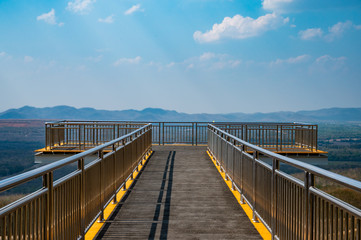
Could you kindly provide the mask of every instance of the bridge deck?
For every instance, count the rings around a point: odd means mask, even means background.
[[[138,176],[133,186],[124,197],[98,234],[97,239],[104,239],[133,238],[140,239],[201,239],[262,239],[222,179],[207,155],[205,147],[169,146],[153,146],[154,153],[143,170]]]

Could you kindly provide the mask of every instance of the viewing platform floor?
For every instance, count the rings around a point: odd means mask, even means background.
[[[153,154],[136,178],[134,182],[96,236],[96,239],[262,239],[257,231],[231,192],[207,154],[205,146],[179,146],[169,145],[167,146],[153,146]]]

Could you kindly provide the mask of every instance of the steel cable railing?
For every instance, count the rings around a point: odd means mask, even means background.
[[[21,239],[74,239],[83,238],[90,227],[98,218],[102,218],[104,209],[110,201],[116,201],[116,194],[124,187],[128,178],[132,177],[138,166],[151,149],[152,141],[152,127],[150,123],[131,132],[104,144],[78,154],[19,175],[0,181],[0,193],[39,177],[43,178],[43,187],[39,190],[32,193],[0,209],[0,240]],[[55,181],[53,179],[53,171],[74,163],[78,164],[77,170]],[[84,157],[98,153],[98,158],[85,166]]]
[[[315,166],[280,155],[254,145],[240,139],[213,125],[208,125],[208,149],[210,153],[225,172],[227,177],[231,179],[233,187],[241,193],[241,203],[247,202],[253,211],[253,220],[262,222],[272,234],[273,239],[361,239],[361,210],[341,200],[322,191],[315,186],[315,176],[325,179],[361,193],[361,182],[333,173]],[[291,166],[304,171],[304,179],[300,180],[280,170],[280,163]],[[260,154],[273,159],[272,166],[259,159]]]

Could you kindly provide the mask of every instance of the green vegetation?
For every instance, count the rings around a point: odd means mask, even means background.
[[[316,188],[328,193],[333,196],[342,200],[360,209],[361,209],[361,193],[355,191],[328,180],[316,177],[315,180],[315,184]],[[331,171],[336,173],[356,180],[361,181],[361,167],[357,168],[350,168],[342,169],[330,168]],[[302,173],[297,173],[292,175],[299,179],[303,180],[304,174]]]
[[[338,160],[338,167],[342,168],[342,164],[354,164],[359,165],[361,162],[361,123],[349,123],[347,124],[319,124],[319,128],[318,141],[319,149],[329,152],[328,157],[329,161],[333,162]],[[330,164],[334,166],[335,168],[335,164]]]
[[[11,194],[13,195],[8,195],[0,196],[0,208],[1,208],[25,196],[24,194]]]
[[[17,142],[0,141],[0,166],[1,164],[0,173],[0,178],[8,176],[13,174],[18,173],[30,168],[34,165],[34,150],[42,147],[42,144],[38,142],[21,142],[15,141]]]

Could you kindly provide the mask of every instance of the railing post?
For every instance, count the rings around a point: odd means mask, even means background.
[[[54,239],[54,199],[53,180],[53,171],[49,172],[43,176],[43,186],[48,189],[47,196],[45,220],[45,228],[44,230],[45,234],[45,238],[50,240]]]
[[[117,174],[116,168],[117,170],[116,159],[116,148],[115,144],[112,145],[113,159],[113,189],[114,193],[113,204],[116,204],[117,202],[117,191],[116,193],[117,188],[116,187],[117,178],[116,174]]]
[[[78,170],[82,171],[81,172],[80,177],[80,218],[81,216],[80,223],[80,231],[81,239],[84,239],[85,237],[85,178],[84,163],[84,159],[82,158],[78,160]]]
[[[165,127],[164,126],[164,121],[162,124],[162,142],[164,146],[164,131]]]
[[[256,197],[256,193],[257,189],[256,188],[257,184],[256,183],[256,177],[257,172],[256,170],[257,166],[256,165],[256,161],[257,151],[253,150],[252,168],[253,175],[252,173],[253,179],[252,183],[253,187],[253,198],[252,215],[252,221],[254,222],[258,222],[258,220],[256,214],[256,203],[257,205]]]
[[[198,125],[196,121],[195,126],[195,132],[196,130],[195,135],[195,144],[197,147],[198,143]]]
[[[191,126],[192,130],[192,138],[191,136],[192,140],[192,147],[194,144],[194,122],[192,122],[192,128]]]
[[[125,152],[126,148],[125,149],[126,142],[124,138],[122,141],[123,148],[123,152],[122,150],[123,154],[123,159],[122,157],[124,163],[125,160],[126,154]],[[123,189],[121,190],[126,191],[127,190],[126,187],[126,180],[125,178],[123,185]]]
[[[319,150],[318,149],[318,125],[315,125],[315,151]]]
[[[271,192],[271,212],[272,210],[271,216],[272,216],[271,220],[272,240],[274,240],[276,235],[277,223],[277,194],[278,190],[277,181],[277,177],[276,170],[280,169],[279,168],[279,162],[278,160],[274,158],[273,160],[272,167],[272,173]]]
[[[313,223],[314,219],[313,218],[314,198],[309,191],[310,187],[314,186],[314,177],[313,173],[305,172],[304,178],[305,190],[305,196],[304,194],[305,200],[305,210],[304,208],[305,214],[305,221],[304,225],[306,229],[305,234],[305,239],[310,240],[314,239],[313,238]]]
[[[130,144],[131,148],[130,146],[131,158],[130,157],[131,161],[132,168],[134,163],[134,161],[133,163],[134,159],[134,155],[135,155],[133,151],[134,147],[132,146],[134,145],[133,140],[133,135],[131,135],[130,138]],[[131,180],[135,179],[133,177],[133,170],[130,175],[130,180]]]
[[[232,188],[230,188],[234,191],[235,189],[234,184],[234,180],[235,176],[234,178],[235,174],[234,176],[235,163],[236,159],[235,161],[236,150],[235,146],[236,148],[236,140],[233,139],[232,154],[232,180],[231,178],[232,182],[231,180]]]
[[[78,124],[78,139],[79,149],[81,149],[81,127],[80,126],[82,125]]]
[[[158,130],[158,140],[160,146],[161,144],[161,133],[160,135],[161,129],[161,124],[159,121]]]
[[[45,148],[48,150],[50,150],[49,137],[48,129],[48,125],[46,122],[45,127]]]
[[[103,152],[101,149],[98,153],[98,158],[100,158],[101,159],[99,163],[100,165],[99,174],[100,178],[99,186],[100,184],[100,211],[101,211],[98,222],[103,222],[104,220],[104,209],[103,202],[104,204],[103,182],[103,164],[104,166],[103,157]]]
[[[283,139],[283,127],[281,124],[280,129],[280,151],[282,151]]]
[[[276,127],[276,151],[278,151],[278,144],[279,132],[278,134],[279,130],[279,126],[277,124]]]
[[[240,165],[241,177],[240,196],[240,202],[241,204],[245,204],[244,198],[243,195],[243,190],[244,186],[243,181],[244,176],[243,175],[243,156],[245,149],[245,147],[243,143],[241,146],[241,157],[240,162],[241,160]]]
[[[228,181],[229,179],[227,175],[228,172],[225,170],[227,170],[226,168],[228,164],[228,154],[229,142],[229,138],[230,140],[229,136],[226,136],[225,139],[225,154],[224,154],[225,156],[223,161],[224,169],[223,167],[225,175],[225,180]]]

